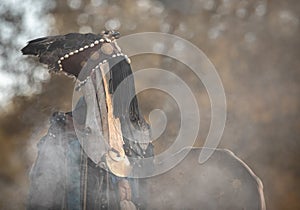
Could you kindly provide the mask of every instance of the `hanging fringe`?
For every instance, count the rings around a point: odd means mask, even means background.
[[[138,105],[138,101],[137,100],[135,91],[134,80],[132,76],[130,77],[128,76],[132,75],[132,70],[129,64],[124,57],[117,57],[109,60],[111,77],[110,84],[111,93],[113,93],[114,116],[120,118],[125,116],[129,116],[129,118],[133,121],[139,120],[140,116]],[[122,87],[116,92],[117,88],[122,82]]]

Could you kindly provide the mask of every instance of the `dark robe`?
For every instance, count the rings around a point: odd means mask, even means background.
[[[113,209],[117,210],[120,209],[120,202],[118,182],[125,178],[117,177],[117,176],[95,164],[86,154],[82,148],[70,123],[72,123],[72,117],[71,113],[55,113],[51,119],[51,125],[46,136],[43,137],[38,144],[38,156],[32,169],[30,175],[30,190],[28,204],[28,209],[79,209]],[[132,192],[132,199],[138,209],[143,209],[143,204],[136,198],[140,197],[134,189],[138,188],[138,180],[128,178]],[[127,140],[124,146],[127,155],[136,156],[143,150],[136,145],[134,149],[130,149],[130,144]],[[153,152],[152,145],[150,143],[145,153],[152,156]],[[81,109],[84,109],[84,105],[81,104]]]

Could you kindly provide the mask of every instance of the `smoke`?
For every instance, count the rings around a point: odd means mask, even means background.
[[[42,24],[55,23],[56,28],[53,32],[61,34],[82,30],[99,33],[105,25],[111,25],[111,20],[118,22],[119,29],[123,35],[143,31],[160,31],[178,35],[189,40],[202,49],[212,61],[221,77],[226,93],[228,109],[227,122],[220,147],[232,150],[250,166],[263,182],[268,209],[299,209],[299,131],[299,52],[299,32],[298,1],[294,0],[282,1],[278,0],[274,1],[216,1],[212,0],[198,1],[184,1],[179,4],[175,1],[137,1],[124,1],[116,2],[94,1],[81,1],[80,7],[70,9],[65,1],[58,1],[52,11],[52,17]],[[29,154],[36,154],[36,142],[48,129],[43,126],[52,112],[59,110],[70,111],[71,104],[72,82],[65,78],[52,76],[50,83],[41,87],[41,94],[30,97],[17,97],[11,103],[10,110],[16,113],[3,115],[1,119],[1,196],[1,209],[21,209],[24,205],[28,186],[27,175],[35,157],[24,155],[23,148],[26,141],[31,138],[33,126],[36,133],[36,140],[31,140]],[[210,106],[207,94],[203,85],[192,76],[181,69],[187,68],[171,59],[153,56],[146,58],[137,57],[132,59],[133,70],[138,70],[145,67],[170,69],[188,81],[193,91],[197,93],[201,120],[200,131],[195,145],[202,146],[207,134],[210,120]],[[139,94],[142,111],[147,116],[153,108],[160,108],[165,111],[168,121],[167,128],[160,138],[154,142],[155,152],[159,154],[168,148],[175,138],[179,127],[178,107],[170,97],[161,93],[145,91]],[[9,55],[18,54],[17,50],[23,46],[27,40],[46,34],[46,30],[36,34],[37,27],[31,27],[31,33],[17,42],[17,46],[3,44],[1,50]],[[37,119],[30,125],[20,119],[30,106],[31,110],[25,119]],[[22,65],[24,70],[21,74],[27,74],[28,70],[34,69],[32,61],[28,66]],[[5,70],[19,69],[19,62],[14,62],[14,68],[9,68],[12,64],[6,65]],[[14,37],[25,32],[23,28],[9,37]],[[8,85],[4,85],[3,93],[9,92]],[[22,94],[19,88],[10,93]],[[32,23],[37,23],[41,18],[35,17]],[[8,42],[15,43],[15,39],[8,38]],[[33,7],[35,3],[23,3]],[[1,62],[7,61],[6,56]],[[11,47],[15,51],[8,51]],[[21,89],[24,83],[20,83]]]

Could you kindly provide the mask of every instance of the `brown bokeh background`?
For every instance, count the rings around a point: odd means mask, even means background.
[[[220,147],[230,149],[246,162],[263,181],[267,209],[300,209],[300,169],[299,165],[300,133],[300,36],[300,2],[296,0],[202,0],[163,0],[157,1],[137,0],[67,0],[65,1],[46,1],[43,14],[48,17],[49,33],[44,35],[64,34],[71,32],[99,32],[105,27],[118,29],[122,35],[147,31],[156,31],[174,34],[190,41],[200,48],[214,64],[223,82],[227,100],[227,121]],[[74,81],[63,75],[51,75],[50,79],[42,81],[30,79],[36,70],[37,62],[25,59],[31,64],[26,67],[26,71],[18,72],[22,65],[23,59],[12,65],[7,65],[2,71],[24,74],[32,88],[39,84],[39,90],[26,95],[22,94],[22,85],[13,89],[13,98],[1,108],[0,125],[0,209],[24,209],[28,184],[28,173],[36,155],[36,142],[47,131],[48,119],[52,112],[59,110],[68,111],[71,107]],[[209,127],[210,113],[210,106],[204,86],[190,74],[183,73],[184,66],[176,61],[158,56],[141,57],[137,56],[132,59],[133,70],[138,70],[142,68],[157,67],[171,70],[184,79],[194,92],[199,102],[202,123],[196,145],[201,146],[205,139]],[[157,153],[167,147],[177,133],[177,107],[169,96],[158,92],[145,92],[138,95],[145,115],[153,108],[165,108],[169,123],[167,130],[155,144]],[[4,62],[11,47],[18,50],[23,46],[12,45],[14,39],[22,33],[22,27],[18,27],[18,31],[10,42],[1,42],[1,56]],[[22,20],[22,14],[17,18],[8,10],[3,10],[1,18],[18,26]],[[20,53],[14,56],[22,58]],[[33,2],[28,0],[28,5]]]

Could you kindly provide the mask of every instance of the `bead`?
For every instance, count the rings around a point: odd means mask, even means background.
[[[131,60],[129,59],[127,55],[124,56],[128,64],[131,64]]]
[[[84,67],[86,63],[87,62],[83,61],[80,63],[81,67]]]
[[[93,60],[96,60],[100,58],[100,54],[98,52],[94,52],[91,56],[92,61]]]
[[[112,48],[111,44],[108,44],[106,43],[101,46],[101,50],[104,54],[109,55],[111,55],[113,52],[113,46]]]
[[[50,131],[49,136],[55,138],[56,136],[52,133]]]

